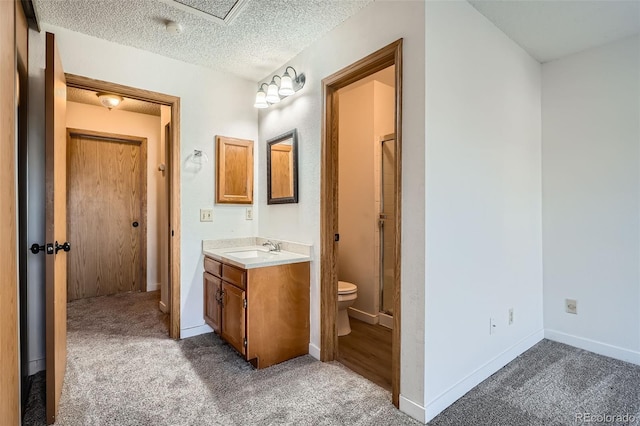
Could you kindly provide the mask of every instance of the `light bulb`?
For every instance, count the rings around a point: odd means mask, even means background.
[[[279,91],[279,95],[284,97],[289,96],[294,94],[295,92],[293,88],[293,83],[291,77],[288,73],[289,72],[285,72],[285,73],[281,78],[281,82]]]
[[[279,102],[280,102],[280,98],[278,94],[278,87],[276,84],[274,79],[272,79],[272,80],[268,87],[266,95],[266,100],[268,103],[275,104]]]
[[[268,108],[268,104],[266,100],[266,95],[265,93],[262,89],[257,92],[255,101],[254,106],[256,108]]]
[[[117,95],[115,95],[104,93],[100,92],[102,93],[97,93],[97,97],[98,97],[102,105],[109,109],[111,109],[119,105],[123,100],[123,98]]]

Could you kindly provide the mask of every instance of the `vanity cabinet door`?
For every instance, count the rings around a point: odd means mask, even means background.
[[[245,312],[245,304],[246,294],[244,290],[226,282],[222,282],[222,320],[221,337],[225,340],[244,356],[246,354],[245,339],[246,335],[245,330],[246,319]]]
[[[205,321],[216,333],[220,334],[221,316],[221,305],[220,303],[222,287],[222,280],[206,272],[204,274],[204,317]]]

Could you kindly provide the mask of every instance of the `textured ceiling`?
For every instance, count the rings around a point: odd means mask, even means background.
[[[183,61],[238,75],[255,81],[259,80],[288,61],[320,37],[369,4],[373,0],[246,0],[233,20],[222,24],[213,22],[197,13],[191,13],[167,0],[33,0],[39,21],[121,44],[131,46]],[[225,7],[229,9],[231,1],[179,0],[183,4],[212,13],[223,14]],[[174,21],[183,25],[183,33],[178,35],[168,34],[164,28],[168,21]]]
[[[258,81],[289,61],[313,42],[375,0],[59,0],[33,0],[39,21],[191,63]],[[545,62],[640,32],[640,0],[550,0],[467,0],[481,13],[540,62]],[[172,35],[165,31],[167,21],[179,22],[183,28],[182,34]]]
[[[128,98],[124,98],[122,102],[115,109],[123,111],[146,114],[156,116],[160,116],[161,114],[160,104],[151,103]],[[67,101],[103,107],[99,100],[95,91],[86,90],[73,87],[67,87]]]
[[[506,1],[502,0],[468,0],[471,4],[531,55],[540,62],[546,62],[593,47],[599,46],[640,32],[640,1],[636,0],[627,1],[607,0],[590,1],[572,0],[565,1],[521,0]]]

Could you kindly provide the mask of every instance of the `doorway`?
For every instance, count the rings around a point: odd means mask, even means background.
[[[167,106],[170,110],[170,121],[162,133],[166,140],[166,162],[163,166],[162,174],[167,176],[166,190],[168,194],[167,199],[167,240],[159,241],[160,246],[167,244],[169,249],[161,253],[167,257],[168,269],[168,279],[166,304],[166,309],[169,315],[169,338],[180,339],[180,185],[180,98],[173,96],[130,87],[71,74],[65,74],[67,87],[98,92],[104,92],[129,99],[142,101]]]
[[[394,203],[393,240],[390,244],[393,255],[393,264],[388,268],[393,282],[392,299],[393,309],[391,340],[391,381],[392,401],[395,406],[399,407],[400,379],[400,293],[401,288],[400,273],[401,198],[402,94],[402,38],[323,80],[323,93],[325,101],[322,139],[321,188],[321,263],[320,267],[321,313],[321,361],[331,361],[338,357],[337,303],[338,287],[338,250],[340,243],[339,208],[339,148],[340,144],[339,119],[339,90],[364,79],[376,73],[393,66],[395,116],[393,121],[394,147],[395,177],[392,188]]]

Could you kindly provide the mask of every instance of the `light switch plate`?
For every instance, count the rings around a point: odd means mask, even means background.
[[[213,220],[213,209],[208,208],[206,209],[200,209],[200,221],[203,222],[212,222]]]

